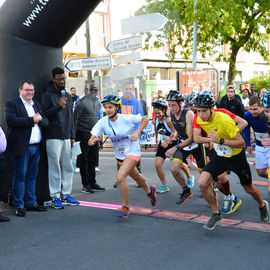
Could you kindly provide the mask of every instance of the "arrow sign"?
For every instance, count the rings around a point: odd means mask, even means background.
[[[158,30],[163,27],[168,20],[168,19],[159,13],[151,13],[153,14],[149,14],[138,16],[132,17],[124,19],[121,20],[121,26],[122,34],[130,34],[142,32],[147,32],[155,30]]]
[[[129,65],[116,67],[111,69],[108,74],[112,79],[116,79],[133,78],[139,76],[143,76],[143,73],[144,67],[143,63],[137,63],[139,64],[135,64]]]
[[[112,63],[111,56],[100,56],[102,57],[97,57],[81,58],[71,59],[66,63],[65,68],[66,68],[71,72],[87,70],[98,69],[108,69],[112,67]]]
[[[135,36],[133,37],[132,37],[124,39],[112,41],[107,45],[106,49],[111,53],[115,53],[124,51],[137,49],[142,47],[142,37],[140,36]]]

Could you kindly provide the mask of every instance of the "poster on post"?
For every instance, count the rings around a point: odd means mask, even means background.
[[[216,100],[218,99],[219,83],[219,74],[217,70],[215,69],[184,69],[179,71],[179,88],[181,92],[185,95],[189,94],[189,93],[193,92],[196,94],[199,92],[204,91],[206,90],[211,92],[214,96]]]
[[[140,143],[143,144],[154,144],[154,145],[156,144],[155,131],[154,124],[153,126],[152,122],[149,122],[146,127],[141,133],[140,138]]]

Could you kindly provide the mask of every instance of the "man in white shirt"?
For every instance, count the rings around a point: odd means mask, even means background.
[[[35,89],[33,83],[25,80],[20,83],[19,90],[19,97],[17,97],[8,101],[5,106],[5,118],[8,126],[7,139],[7,151],[11,156],[13,167],[13,172],[12,189],[14,200],[14,206],[16,209],[16,216],[25,217],[25,205],[27,211],[37,211],[42,212],[47,210],[47,209],[37,204],[35,192],[36,180],[40,155],[40,149],[42,138],[41,126],[48,126],[48,119],[44,116],[38,103],[33,101],[34,93]]]

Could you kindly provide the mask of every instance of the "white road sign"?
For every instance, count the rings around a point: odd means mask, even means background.
[[[157,30],[163,27],[168,20],[168,19],[159,13],[151,13],[153,14],[149,14],[138,16],[136,16],[124,19],[121,20],[121,26],[122,34],[130,34],[143,32],[147,32],[155,30]]]
[[[127,38],[119,40],[116,40],[112,41],[108,44],[106,49],[111,53],[113,54],[114,53],[131,50],[134,50],[142,47],[142,37],[140,36],[135,36],[133,37]]]
[[[87,70],[100,69],[108,69],[112,67],[112,63],[111,56],[99,56],[101,57],[97,57],[79,58],[71,59],[66,63],[65,67],[71,72]]]
[[[135,53],[123,55],[118,56],[113,58],[114,63],[118,65],[121,64],[129,62],[133,62],[138,60],[141,59],[141,52],[137,52]]]
[[[134,64],[122,66],[116,67],[111,69],[108,74],[113,80],[116,79],[133,78],[139,76],[143,76],[144,74],[144,67],[143,63],[137,63],[139,64]]]

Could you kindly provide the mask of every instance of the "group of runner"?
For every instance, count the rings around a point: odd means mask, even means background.
[[[201,192],[212,210],[212,215],[208,222],[203,227],[211,231],[222,219],[221,214],[229,214],[235,211],[241,204],[241,200],[230,191],[230,185],[226,175],[228,170],[237,174],[244,189],[257,201],[260,212],[261,223],[269,223],[269,207],[267,201],[262,199],[259,189],[253,185],[250,169],[245,154],[245,143],[240,133],[247,125],[247,121],[223,109],[214,109],[215,103],[214,96],[210,92],[204,91],[197,94],[192,94],[185,99],[186,105],[191,109],[183,107],[184,97],[182,93],[172,89],[167,96],[167,101],[159,100],[152,103],[156,117],[153,121],[157,137],[157,149],[155,161],[155,168],[161,182],[161,187],[157,190],[155,186],[148,186],[144,177],[135,167],[141,156],[139,140],[139,133],[148,125],[149,119],[140,115],[123,115],[118,113],[121,108],[121,101],[119,97],[114,95],[108,95],[102,101],[107,116],[99,120],[92,130],[89,145],[98,144],[100,135],[105,134],[111,139],[117,161],[121,166],[117,173],[117,179],[122,200],[122,209],[118,215],[122,218],[127,218],[129,214],[129,191],[126,179],[130,175],[146,193],[153,207],[157,204],[157,192],[163,193],[169,191],[165,173],[162,166],[166,157],[171,159],[171,171],[173,176],[182,188],[182,192],[176,202],[178,204],[183,204],[194,195],[191,189],[194,185],[194,178],[190,173],[186,160],[190,154],[195,158],[200,175],[198,182]],[[221,212],[218,208],[217,197],[214,187],[218,188],[224,195],[224,201]],[[265,94],[265,103],[269,102],[269,119],[270,117],[270,91]],[[270,139],[260,133],[265,143],[265,147],[270,146]],[[263,175],[269,178],[267,173],[270,162],[269,158],[269,163]],[[135,124],[139,124],[138,129],[134,129]],[[268,122],[266,116],[262,121]],[[169,107],[169,116],[167,113]]]

